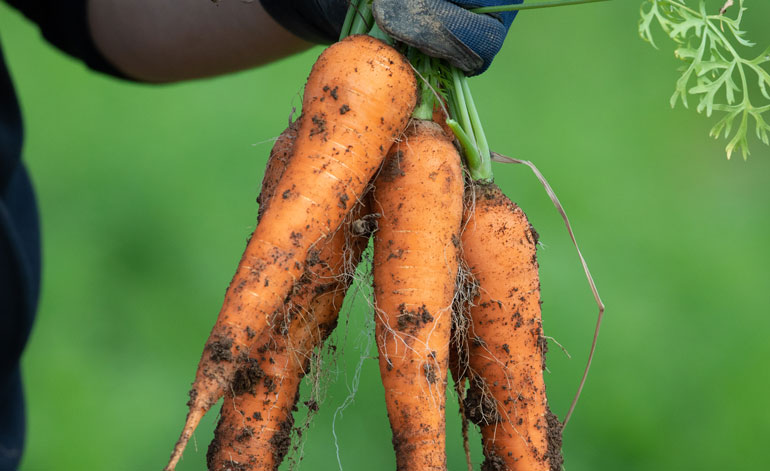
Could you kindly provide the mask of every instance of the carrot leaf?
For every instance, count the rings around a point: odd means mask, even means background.
[[[715,111],[723,115],[711,129],[710,135],[716,139],[722,136],[729,140],[726,149],[727,159],[731,157],[733,152],[740,151],[745,160],[750,153],[748,135],[753,119],[756,137],[766,145],[770,145],[770,126],[767,122],[765,113],[770,112],[770,74],[767,69],[767,64],[770,60],[770,46],[754,58],[745,58],[740,48],[750,48],[756,45],[746,38],[746,32],[740,28],[746,7],[743,0],[737,0],[737,15],[733,18],[724,15],[731,2],[727,3],[718,13],[708,14],[703,0],[697,9],[686,4],[684,0],[645,0],[642,5],[638,32],[642,38],[657,48],[653,38],[652,27],[656,24],[678,45],[674,55],[685,63],[670,101],[672,108],[680,101],[685,108],[689,107],[688,97],[695,97],[697,101],[696,111],[710,117]]]

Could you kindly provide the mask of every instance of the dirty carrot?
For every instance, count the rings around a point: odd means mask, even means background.
[[[306,83],[300,122],[293,155],[260,222],[253,233],[226,294],[223,306],[204,349],[190,394],[189,411],[182,434],[172,453],[167,470],[174,468],[200,419],[222,395],[233,379],[239,359],[247,357],[254,339],[269,323],[304,270],[309,251],[322,239],[337,229],[363,192],[393,142],[402,134],[416,101],[416,82],[410,65],[395,49],[370,36],[351,36],[327,48],[315,63]]]
[[[350,221],[367,211],[359,205],[351,213],[342,227],[328,241],[324,241],[322,250],[307,262],[307,269],[295,286],[276,320],[271,323],[274,328],[265,330],[246,361],[241,364],[227,393],[220,412],[220,418],[207,454],[208,469],[219,471],[237,469],[243,471],[274,470],[280,463],[290,447],[293,418],[292,413],[299,399],[300,382],[308,370],[314,348],[320,345],[333,329],[354,269],[368,240],[368,233],[363,237],[353,237]],[[298,124],[295,120],[277,139],[267,163],[259,197],[260,215],[268,205],[292,155]],[[312,409],[317,407],[312,398],[307,407]]]
[[[540,288],[536,255],[537,235],[521,209],[512,202],[493,184],[471,184],[466,199],[465,228],[462,235],[463,257],[477,284],[476,296],[470,306],[470,321],[467,332],[466,357],[467,369],[463,370],[468,378],[470,386],[464,405],[467,417],[481,427],[485,459],[484,469],[519,471],[561,470],[561,424],[548,406],[543,375],[545,364],[546,342],[542,332],[540,302]]]
[[[372,210],[381,214],[374,238],[374,258],[373,265],[376,331],[380,368],[398,469],[403,471],[446,470],[445,435],[445,399],[451,323],[451,310],[458,264],[459,230],[462,213],[462,179],[460,158],[451,141],[436,123],[414,120],[399,143],[393,146],[375,182]]]
[[[284,382],[282,376],[278,381],[273,377],[267,378],[259,360],[259,351],[264,356],[273,339],[269,331],[263,331],[262,336],[257,348],[252,348],[249,357],[237,370],[231,386],[225,395],[214,437],[208,448],[207,463],[209,470],[242,467],[257,463],[258,453],[248,453],[254,442],[268,444],[271,437],[262,438],[261,433],[265,424],[264,408],[251,403],[262,399],[258,396],[267,396],[272,393],[277,394],[265,403],[276,408],[274,413],[267,417],[282,417],[269,423],[287,423],[291,429],[291,422],[285,419],[291,417],[291,411],[287,411],[281,402],[289,397],[296,399],[289,404],[289,410],[295,404],[301,377],[289,374]],[[266,165],[260,192],[257,198],[259,208],[257,220],[259,222],[270,201],[292,155],[300,121],[293,121],[277,138]],[[286,372],[296,365],[287,358],[283,365]],[[251,393],[252,401],[248,396],[243,399],[243,393]],[[281,316],[287,316],[287,309],[282,309]],[[287,319],[280,319],[281,325],[285,325]],[[282,439],[278,448],[284,448]],[[273,453],[283,455],[279,450]]]
[[[343,226],[324,245],[295,286],[278,320],[272,323],[272,328],[264,331],[259,342],[239,368],[222,405],[221,416],[207,454],[208,470],[213,471],[224,471],[236,469],[242,471],[270,471],[277,469],[289,449],[294,419],[292,413],[299,399],[300,382],[308,371],[313,352],[333,330],[353,273],[368,240],[368,234],[355,235],[351,233],[352,223],[365,209],[359,204],[351,213]],[[306,403],[311,410],[317,409],[318,404],[312,399]],[[267,187],[263,185],[263,196]]]

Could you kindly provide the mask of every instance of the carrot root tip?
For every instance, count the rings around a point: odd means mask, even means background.
[[[164,469],[164,471],[173,471],[181,458],[187,444],[193,433],[203,416],[205,412],[199,408],[191,408],[189,412],[182,432],[173,450],[168,464]]]

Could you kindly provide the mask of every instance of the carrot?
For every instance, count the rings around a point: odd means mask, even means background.
[[[200,419],[223,394],[234,376],[239,359],[248,357],[253,338],[267,326],[272,315],[279,310],[285,298],[304,271],[308,253],[318,242],[338,228],[354,203],[359,199],[390,146],[403,131],[416,101],[416,82],[410,65],[395,49],[370,36],[351,36],[325,49],[314,65],[306,85],[303,100],[303,117],[300,121],[293,156],[249,242],[226,294],[222,309],[205,346],[190,394],[189,411],[183,431],[172,453],[167,470],[174,468]]]
[[[398,470],[446,470],[445,435],[445,396],[451,325],[451,310],[458,264],[459,230],[462,213],[462,178],[459,155],[449,139],[436,123],[415,120],[408,128],[402,141],[392,148],[375,183],[372,209],[381,214],[374,240],[374,260],[373,265],[376,329],[380,367]]]
[[[277,469],[288,450],[294,421],[292,413],[299,398],[300,382],[308,370],[314,348],[320,345],[333,329],[354,269],[369,238],[353,236],[349,219],[355,220],[365,210],[359,204],[350,214],[345,224],[324,244],[320,254],[315,254],[305,273],[295,285],[272,328],[263,332],[256,348],[252,348],[248,359],[238,369],[221,408],[220,418],[207,454],[208,470],[223,471],[234,469],[245,471]],[[268,161],[259,198],[260,210],[267,207],[292,155],[297,125],[295,121],[278,138]]]
[[[333,330],[355,267],[369,237],[354,237],[351,233],[351,225],[346,223],[323,247],[317,261],[308,267],[307,271],[296,285],[281,314],[281,319],[274,323],[272,329],[264,331],[257,347],[252,349],[247,360],[237,371],[231,389],[225,396],[218,425],[207,455],[208,469],[212,471],[225,471],[236,469],[241,471],[276,470],[289,448],[294,420],[292,414],[299,397],[300,382],[308,370],[313,351]],[[350,218],[356,218],[363,209],[359,206],[352,211]],[[311,410],[318,405],[310,403]]]
[[[521,209],[512,202],[493,184],[476,184],[468,191],[469,201],[465,217],[468,222],[462,235],[463,258],[479,286],[470,308],[470,325],[467,331],[467,374],[470,386],[464,406],[468,418],[480,426],[486,460],[482,469],[540,471],[561,469],[561,424],[548,406],[543,375],[545,364],[546,343],[542,332],[540,302],[540,288],[536,255],[537,235]]]

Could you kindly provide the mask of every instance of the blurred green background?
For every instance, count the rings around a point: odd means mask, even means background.
[[[668,104],[679,66],[669,41],[661,35],[658,52],[636,36],[639,0],[620,0],[610,3],[521,13],[491,71],[471,82],[493,147],[501,153],[534,161],[549,179],[567,210],[608,309],[594,365],[582,399],[563,439],[566,470],[743,470],[764,468],[770,425],[770,368],[770,149],[754,141],[749,161],[724,159],[724,142],[707,138],[712,120]],[[186,396],[200,353],[257,213],[255,201],[271,141],[285,126],[319,48],[263,68],[217,79],[162,86],[125,83],[96,74],[50,47],[18,13],[2,5],[0,15],[3,44],[23,108],[27,132],[25,156],[39,194],[44,234],[44,283],[39,317],[23,362],[28,401],[29,437],[22,470],[159,470],[166,461],[184,419]],[[496,180],[526,211],[545,245],[539,252],[545,331],[571,351],[571,361],[552,343],[547,378],[552,409],[563,418],[582,373],[597,311],[563,223],[534,176],[524,166],[496,165]],[[361,383],[352,405],[336,418],[342,469],[393,470],[395,465],[376,361],[366,349],[368,308],[359,300],[334,337],[343,350],[330,369],[327,398],[306,436],[301,469],[337,469],[337,453],[331,431],[335,411],[347,395],[360,357],[364,356]],[[770,45],[770,2],[752,0],[744,24],[759,45]],[[209,414],[178,470],[203,470],[215,415]],[[465,469],[455,404],[450,396],[449,470]],[[472,438],[477,466],[481,456],[476,434]],[[724,2],[708,1],[713,11]]]

